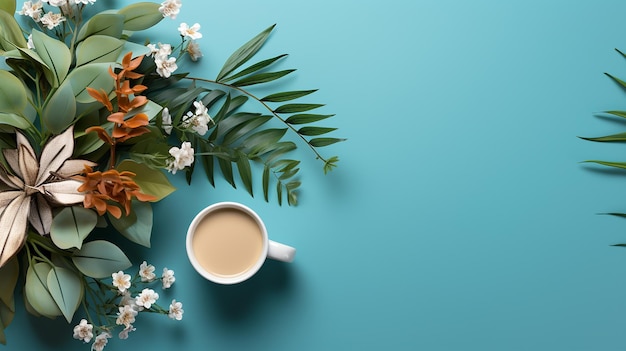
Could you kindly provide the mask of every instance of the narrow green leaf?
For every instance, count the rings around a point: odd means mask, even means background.
[[[614,115],[619,117],[626,118],[626,111],[618,111],[615,110],[611,111],[606,111],[606,113]]]
[[[208,109],[222,97],[226,94],[224,91],[218,90],[216,89],[211,91],[202,98],[201,101],[207,108]]]
[[[296,113],[303,112],[315,109],[324,106],[323,104],[287,104],[280,106],[273,111],[276,113]]]
[[[214,156],[210,155],[203,155],[201,156],[204,169],[205,169],[205,173],[210,184],[215,188],[214,173],[215,169],[214,164]],[[207,153],[213,151],[207,143],[200,143],[199,145],[202,153]]]
[[[288,69],[290,70],[285,70],[274,72],[260,73],[243,78],[232,83],[232,85],[240,87],[247,86],[269,82],[283,77],[295,71],[295,69]]]
[[[234,180],[232,165],[231,161],[223,159],[224,158],[218,158],[218,164],[223,175],[225,179],[228,183],[230,183],[233,188],[236,188],[236,184]]]
[[[615,244],[613,245],[610,246],[619,247],[626,247],[626,244]]]
[[[302,127],[297,131],[299,135],[312,136],[322,135],[333,131],[337,129],[337,128],[316,127]]]
[[[2,10],[9,14],[12,14],[16,12],[16,0],[0,0],[0,10]]]
[[[273,118],[270,116],[255,116],[257,117],[248,118],[244,121],[233,128],[225,134],[223,141],[223,145],[229,145],[233,143],[243,136],[261,126]],[[229,120],[234,119],[234,116],[227,119]]]
[[[18,23],[14,17],[15,11],[11,12],[0,10],[0,48],[4,51],[9,51],[18,48],[27,48],[27,42]],[[12,5],[10,4],[5,7],[12,7]]]
[[[19,115],[11,113],[6,113],[0,112],[0,125],[6,125],[14,127],[21,129],[27,129],[31,127],[31,125],[27,119]]]
[[[79,206],[65,207],[58,213],[54,216],[50,231],[50,235],[52,240],[56,246],[62,249],[68,249],[73,247],[80,249],[85,239],[95,227],[97,223],[97,214],[92,210]]]
[[[108,36],[100,35],[94,35],[87,38],[76,46],[76,66],[81,66],[90,63],[100,63],[102,62],[115,63],[123,49],[125,44],[125,42],[119,39]]]
[[[333,138],[326,138],[323,137],[319,138],[310,139],[309,144],[314,147],[322,147],[330,145],[339,142],[344,141],[347,139]]]
[[[97,35],[104,35],[119,39],[122,36],[125,17],[124,15],[109,13],[98,13],[89,19],[81,28],[77,36],[77,42],[80,42],[90,36]]]
[[[48,82],[54,87],[59,86],[65,79],[70,69],[72,58],[70,51],[66,44],[47,35],[37,30],[32,30],[32,39],[35,49],[40,57],[51,70],[54,74],[55,80],[54,82]]]
[[[133,200],[132,203],[132,212],[128,215],[123,215],[118,219],[109,215],[109,220],[115,229],[128,239],[138,244],[149,248],[150,245],[153,221],[153,213],[151,204],[148,202],[144,202]]]
[[[257,35],[234,52],[226,61],[224,65],[218,74],[216,79],[219,83],[225,77],[253,57],[263,45],[271,32],[275,26],[274,24]]]
[[[127,6],[119,10],[118,14],[125,16],[123,28],[129,31],[139,31],[148,29],[160,22],[164,17],[159,11],[160,4],[151,2],[139,2]]]
[[[620,168],[622,169],[626,169],[626,162],[610,162],[594,160],[587,160],[589,161],[584,161],[584,163],[594,163],[610,167]]]
[[[283,102],[297,99],[304,96],[308,95],[317,91],[317,89],[313,90],[291,91],[278,93],[269,95],[261,99],[261,101],[270,102]]]
[[[53,318],[62,315],[62,312],[57,305],[48,288],[47,281],[48,275],[53,268],[51,265],[45,262],[41,262],[28,266],[24,288],[26,298],[31,307],[39,314],[49,318]]]
[[[267,59],[250,66],[236,74],[225,78],[221,81],[226,82],[248,75],[255,72],[269,66],[269,65],[284,57],[288,54],[283,54],[269,59]]]
[[[214,122],[218,124],[225,118],[229,109],[231,101],[231,97],[230,94],[228,94],[224,103],[218,112],[213,118]]]
[[[605,142],[622,142],[626,141],[626,133],[618,133],[620,134],[616,134],[602,137],[581,137],[581,139],[588,140],[588,141]]]
[[[270,168],[267,164],[266,166],[265,164],[262,176],[262,185],[264,198],[267,203],[269,200],[269,188],[270,172]]]
[[[253,151],[252,154],[257,149],[263,149],[269,145],[276,144],[283,137],[287,130],[286,128],[279,129],[277,128],[270,129],[266,129],[256,132],[245,138],[242,142],[241,146],[245,148]]]
[[[239,153],[236,163],[240,177],[244,186],[250,195],[253,196],[252,174],[250,165],[247,157],[244,153]]]
[[[226,112],[226,116],[230,116],[232,114],[245,103],[248,99],[248,97],[243,95],[239,95],[231,99],[228,108]]]
[[[155,202],[161,200],[169,195],[177,189],[173,186],[172,186],[166,175],[160,170],[151,168],[145,165],[129,160],[124,160],[115,168],[119,171],[129,171],[137,175],[133,179],[140,188],[143,193],[157,197],[156,198]]]
[[[287,194],[288,205],[292,206],[296,206],[297,204],[297,193],[288,189]]]
[[[282,206],[282,199],[283,187],[282,182],[278,181],[276,186],[277,198],[277,199],[279,206]]]
[[[60,267],[55,267],[48,272],[47,280],[47,284],[50,294],[66,319],[68,323],[71,323],[75,312],[82,301],[84,290],[81,280],[72,270]]]
[[[112,273],[129,268],[132,264],[121,249],[114,244],[103,240],[96,240],[84,244],[81,250],[77,251],[72,257],[72,261],[78,270],[89,277],[98,278],[103,278],[110,277]]]
[[[66,83],[61,85],[52,95],[47,102],[43,109],[41,119],[47,129],[56,134],[59,134],[66,129],[74,120],[76,112],[76,101],[72,85]]]
[[[323,170],[324,170],[324,174],[326,174],[331,171],[333,170],[333,168],[337,167],[337,162],[338,164],[339,159],[337,156],[333,156],[326,160]]]
[[[0,80],[3,84],[0,84],[0,112],[21,114],[27,105],[27,95],[25,86],[17,77],[5,70],[0,70]]]

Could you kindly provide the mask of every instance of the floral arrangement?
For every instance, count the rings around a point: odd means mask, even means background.
[[[61,316],[74,325],[73,336],[101,351],[118,328],[120,338],[127,338],[139,313],[151,312],[166,315],[175,320],[183,319],[182,303],[174,300],[163,308],[152,285],[160,283],[165,290],[175,281],[174,272],[166,267],[158,278],[154,266],[144,261],[132,276],[126,272],[134,265],[109,234],[105,241],[92,234],[99,230],[116,231],[121,239],[149,248],[152,229],[152,202],[161,201],[174,191],[167,174],[184,173],[188,183],[199,168],[213,187],[218,174],[234,187],[240,184],[253,196],[253,174],[258,171],[265,201],[269,201],[272,186],[278,204],[296,205],[299,183],[299,160],[289,157],[298,145],[287,136],[308,147],[321,162],[325,173],[337,166],[338,157],[323,158],[318,149],[345,140],[327,135],[337,129],[314,125],[334,115],[311,113],[323,104],[293,102],[317,90],[281,91],[257,98],[250,87],[275,81],[296,70],[271,70],[284,54],[248,64],[266,41],[275,26],[270,26],[235,51],[226,61],[215,79],[199,78],[178,71],[186,57],[193,63],[203,57],[198,42],[202,37],[199,24],[179,23],[180,44],[174,45],[158,42],[133,42],[133,34],[154,27],[164,19],[175,19],[182,7],[181,0],[166,0],[162,3],[138,2],[125,7],[90,14],[90,7],[97,0],[26,0],[19,9],[15,0],[0,0],[0,93],[0,282],[0,343],[7,343],[6,331],[16,312],[14,295],[22,290],[26,312],[53,319]],[[242,111],[249,101],[261,112]]]
[[[598,137],[581,137],[582,139],[597,142],[626,142],[626,131],[621,133]],[[626,162],[616,162],[596,160],[587,160],[586,163],[594,163],[599,165],[621,169],[626,169]],[[604,111],[604,115],[613,118],[626,118],[626,111],[615,110]],[[609,78],[623,88],[626,89],[626,81],[616,77],[608,73],[605,73]],[[605,214],[619,217],[626,218],[626,213],[613,212]],[[626,58],[626,54],[617,49],[616,50],[622,57]],[[619,244],[614,244],[614,246],[626,247],[626,243],[621,243]]]

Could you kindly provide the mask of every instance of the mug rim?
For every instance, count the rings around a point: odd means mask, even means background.
[[[241,203],[229,201],[222,201],[207,206],[197,213],[188,227],[186,237],[186,250],[188,258],[194,269],[202,276],[206,279],[219,284],[234,284],[242,282],[250,278],[257,272],[266,260],[269,247],[269,240],[265,224],[257,213],[249,207]],[[253,218],[261,230],[263,245],[261,253],[253,266],[249,269],[240,274],[231,276],[221,276],[213,274],[204,268],[199,262],[195,256],[193,248],[193,238],[195,234],[195,230],[200,222],[209,214],[217,210],[227,208],[235,209],[243,212]]]

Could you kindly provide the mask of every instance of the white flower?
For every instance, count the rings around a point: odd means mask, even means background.
[[[139,274],[142,282],[149,282],[154,280],[156,276],[154,273],[155,269],[156,268],[152,265],[148,265],[146,261],[143,261],[141,265],[140,266]]]
[[[174,271],[167,268],[163,269],[162,279],[163,289],[167,289],[171,287],[171,286],[175,281]]]
[[[208,110],[206,106],[201,102],[203,101],[194,101],[193,104],[196,109],[195,114],[198,115],[208,115]]]
[[[184,22],[179,25],[178,30],[179,31],[181,36],[184,37],[188,37],[193,40],[196,40],[202,38],[202,34],[199,32],[200,28],[200,24],[196,23],[190,27],[189,27],[187,23]]]
[[[170,135],[172,131],[173,127],[172,124],[172,120],[171,116],[167,107],[165,107],[162,112],[162,128],[165,132],[166,134]]]
[[[169,318],[177,320],[182,320],[183,315],[184,311],[182,308],[182,303],[178,302],[174,299],[170,305],[169,310],[169,315],[168,313]]]
[[[27,46],[28,49],[33,50],[35,49],[32,37],[32,35],[31,33],[28,37]]]
[[[147,288],[146,288],[142,290],[142,292],[136,297],[135,301],[136,305],[144,308],[149,309],[156,301],[159,297],[158,292],[157,294],[154,290]]]
[[[186,49],[186,50],[190,57],[192,61],[196,61],[201,57],[203,56],[198,44],[194,41],[190,41],[188,45]]]
[[[102,351],[107,344],[108,342],[108,338],[111,338],[111,335],[108,333],[102,333],[97,336],[91,348],[92,351]]]
[[[139,313],[131,306],[129,305],[119,306],[119,311],[117,314],[118,316],[116,320],[116,324],[119,325],[123,325],[127,328],[132,327],[132,325],[131,324],[135,322],[135,316]]]
[[[137,330],[131,325],[124,329],[118,334],[119,338],[124,340],[128,338],[129,331],[130,332]]]
[[[183,127],[187,128],[191,127],[194,131],[200,135],[204,135],[208,130],[208,125],[212,120],[208,113],[207,109],[201,101],[195,101],[194,105],[196,108],[195,114],[188,112],[182,123]]]
[[[93,4],[97,1],[95,0],[72,0],[77,4],[82,4],[86,5],[89,4]]]
[[[147,44],[147,46],[150,50],[151,52],[149,56],[151,56],[155,58],[155,59],[159,59],[166,60],[168,57],[172,52],[171,46],[170,44],[166,44],[158,43],[158,48],[156,44]]]
[[[156,70],[159,75],[164,78],[169,78],[171,75],[178,67],[176,63],[176,58],[174,57],[170,57],[166,59],[159,58],[155,59],[155,64],[157,65],[157,69]]]
[[[73,332],[73,337],[76,339],[81,340],[86,343],[90,342],[93,337],[93,325],[89,324],[86,319],[81,319],[80,323],[74,327]]]
[[[128,289],[130,288],[131,284],[130,280],[131,276],[128,274],[124,274],[123,270],[112,274],[112,284],[122,293],[123,293]]]
[[[28,16],[30,17],[37,22],[40,20],[41,13],[42,13],[43,4],[40,0],[34,3],[31,1],[25,1],[22,8],[18,13],[18,14]]]
[[[50,5],[55,7],[59,7],[64,6],[68,4],[68,0],[43,0]]]
[[[180,9],[182,5],[180,1],[181,0],[165,0],[165,1],[161,3],[161,5],[158,10],[162,13],[163,17],[170,17],[171,19],[175,19],[177,14],[180,12]]]
[[[184,142],[181,144],[181,148],[175,147],[170,148],[169,152],[173,159],[168,160],[167,170],[175,174],[177,170],[181,170],[188,166],[191,166],[194,161],[194,150],[191,146],[191,142]]]
[[[120,303],[121,306],[126,305],[128,305],[134,308],[136,308],[135,302],[135,298],[133,298],[128,290],[127,290],[121,294],[122,296]]]
[[[41,22],[47,29],[52,30],[62,22],[66,20],[65,17],[60,14],[56,14],[51,12],[48,12],[41,17]]]

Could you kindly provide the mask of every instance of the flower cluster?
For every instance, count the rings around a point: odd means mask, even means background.
[[[118,334],[119,339],[128,339],[129,333],[136,330],[135,323],[139,313],[150,312],[166,315],[171,319],[181,321],[184,312],[182,303],[173,298],[167,310],[158,304],[159,295],[155,290],[144,286],[148,284],[160,281],[163,289],[169,289],[175,281],[174,271],[165,267],[161,278],[157,279],[154,266],[143,261],[134,277],[121,270],[111,274],[111,285],[101,283],[97,286],[102,290],[100,296],[108,295],[107,299],[101,305],[110,307],[111,311],[107,311],[106,318],[100,318],[96,321],[89,321],[83,317],[73,330],[73,337],[86,343],[93,341],[92,350],[102,350],[107,344],[116,328],[123,328]],[[94,340],[94,331],[97,335]]]

